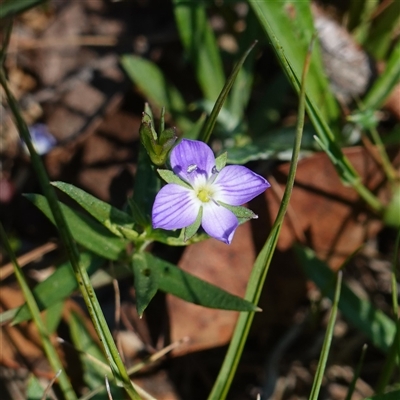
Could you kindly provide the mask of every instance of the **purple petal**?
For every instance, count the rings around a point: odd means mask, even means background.
[[[218,192],[216,199],[230,205],[236,206],[241,205],[249,201],[263,192],[270,186],[269,182],[267,180],[243,166],[231,165],[222,169],[215,180],[214,185],[217,188]]]
[[[216,204],[212,202],[203,207],[202,227],[205,230],[207,234],[227,244],[230,244],[232,240],[235,231],[238,226],[238,221],[235,215],[230,211],[224,207]]]
[[[152,211],[152,222],[153,228],[162,228],[168,230],[178,229],[186,227],[192,224],[196,220],[200,207],[199,200],[194,195],[193,191],[176,184],[167,184],[158,193],[155,200]]]
[[[171,166],[175,174],[179,176],[180,178],[193,185],[197,179],[201,179],[204,183],[211,174],[212,170],[215,165],[215,157],[210,147],[203,142],[185,139],[183,139],[171,152],[170,160]]]

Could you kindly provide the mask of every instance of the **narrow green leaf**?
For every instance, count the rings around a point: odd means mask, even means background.
[[[44,318],[44,322],[48,333],[51,334],[55,332],[61,320],[64,307],[64,303],[63,301],[59,301],[50,305],[47,309]]]
[[[186,103],[181,94],[164,76],[161,70],[153,63],[140,57],[131,55],[124,55],[121,59],[121,63],[130,78],[139,88],[148,99],[160,109],[165,106],[167,112],[171,113],[174,120],[182,132],[191,129],[193,124],[187,116]]]
[[[396,34],[396,30],[400,25],[400,20],[399,3],[396,1],[391,1],[374,19],[372,22],[365,45],[367,50],[375,59],[384,60],[389,49],[392,43],[392,39]]]
[[[169,293],[186,301],[206,307],[220,309],[236,311],[258,311],[257,306],[239,297],[229,293],[222,289],[196,277],[186,272],[174,265],[152,255],[148,253],[143,253],[148,266],[157,278],[159,287],[159,290]]]
[[[134,277],[134,282],[136,298],[136,306],[139,316],[142,316],[144,311],[158,290],[160,277],[148,263],[148,259],[144,253],[135,253],[132,259],[132,265]]]
[[[126,253],[125,248],[127,243],[126,241],[111,234],[107,229],[91,218],[84,215],[76,211],[61,203],[59,203],[67,224],[76,242],[94,253],[111,260],[117,260],[123,258]],[[54,218],[52,214],[47,201],[45,197],[35,194],[26,194],[25,197],[44,213],[49,220],[54,224]]]
[[[392,91],[400,79],[400,43],[397,43],[390,55],[385,69],[373,85],[366,95],[363,102],[363,108],[375,110],[379,109]]]
[[[294,2],[290,0],[276,1],[261,0],[263,1],[249,2],[251,6],[272,43],[280,61],[282,62],[280,52],[284,52],[286,58],[299,82],[307,49],[314,33],[313,19],[311,13],[310,1]],[[320,108],[322,115],[327,122],[332,123],[339,117],[339,109],[335,99],[329,88],[329,84],[324,72],[320,52],[317,45],[313,52],[309,75],[306,86],[307,95]]]
[[[0,6],[0,20],[14,16],[28,10],[29,9],[44,3],[48,1],[48,0],[5,0]]]
[[[208,23],[204,5],[203,3],[196,0],[174,0],[174,9],[177,25],[182,42],[196,72],[197,79],[199,83],[205,98],[212,101],[216,100],[224,84],[225,77],[224,76],[222,62],[214,34]]]
[[[105,202],[100,200],[77,187],[73,185],[62,182],[52,182],[52,185],[56,187],[74,200],[83,208],[110,231],[117,236],[122,237],[126,237],[131,240],[135,240],[138,236],[138,233],[133,229],[134,221],[130,215],[116,208]]]
[[[37,284],[33,290],[34,295],[41,311],[49,308],[54,304],[61,302],[70,296],[78,287],[70,262],[65,262],[57,267],[53,274],[51,275],[45,280]],[[104,263],[103,259],[86,252],[81,252],[81,259],[82,267],[86,269],[89,275],[91,275],[101,267]],[[31,316],[26,304],[16,309],[16,316],[13,321],[13,324],[17,324],[29,320]]]
[[[344,283],[342,290],[341,298],[339,304],[339,308],[344,317],[354,326],[356,327],[368,337],[375,346],[385,352],[388,351],[393,341],[396,329],[395,324],[392,320],[379,310],[374,307],[369,301],[361,299]],[[298,246],[295,249],[299,261],[307,276],[316,283],[323,293],[332,300],[334,293],[334,274],[324,262],[318,259],[314,253],[309,249]]]
[[[179,178],[173,171],[169,170],[158,169],[157,171],[161,178],[168,183],[173,183],[179,185],[188,189],[191,189],[191,186]]]

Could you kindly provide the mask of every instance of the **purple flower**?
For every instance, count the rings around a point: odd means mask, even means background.
[[[230,210],[241,209],[243,207],[231,207],[241,205],[249,201],[266,190],[270,185],[267,180],[243,166],[233,165],[224,167],[226,162],[222,161],[222,168],[216,170],[220,162],[216,160],[210,147],[203,142],[184,139],[172,150],[170,157],[170,163],[176,179],[168,179],[175,183],[169,183],[160,190],[156,197],[152,212],[152,220],[153,228],[162,228],[168,230],[186,228],[194,225],[197,219],[201,217],[201,225],[207,234],[228,244],[232,241],[233,235],[239,224],[238,217]],[[258,217],[251,213],[253,218]]]

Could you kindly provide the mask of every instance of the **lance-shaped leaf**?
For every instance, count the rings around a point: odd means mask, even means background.
[[[135,274],[135,284],[136,292],[141,294],[137,301],[137,308],[140,315],[142,313],[155,293],[155,288],[164,292],[169,293],[184,300],[204,307],[236,311],[259,311],[258,307],[251,303],[203,280],[194,276],[172,264],[148,253],[142,253],[140,259],[136,258],[139,262],[138,267],[133,267],[134,271],[139,268],[144,268],[138,282]],[[137,287],[141,282],[145,288]],[[132,262],[135,263],[135,257]]]
[[[51,184],[65,193],[73,199],[98,221],[114,234],[120,237],[125,237],[132,240],[136,239],[138,237],[138,233],[133,229],[134,221],[130,215],[116,208],[105,202],[100,200],[79,188],[78,188],[73,185],[58,181]]]
[[[59,204],[64,215],[69,228],[75,241],[90,251],[107,259],[116,260],[123,258],[126,254],[125,249],[128,242],[122,238],[118,238],[102,225],[91,218],[61,203]],[[51,222],[54,223],[54,219],[46,198],[44,196],[36,194],[26,194],[25,196],[38,208],[42,211]]]

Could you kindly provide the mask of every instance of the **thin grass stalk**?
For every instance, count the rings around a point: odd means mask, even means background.
[[[60,207],[54,190],[51,185],[41,159],[36,152],[32,143],[28,127],[25,122],[20,113],[17,102],[9,89],[6,78],[4,69],[0,68],[0,84],[4,88],[9,106],[13,114],[19,133],[27,146],[31,157],[33,167],[39,180],[42,189],[47,199],[59,232],[61,240],[65,247],[76,277],[79,286],[93,323],[101,342],[112,371],[118,384],[122,385],[132,399],[140,399],[130,380],[119,354],[116,346],[101,309],[86,270],[80,264],[78,250],[66,223]]]
[[[327,361],[332,340],[333,334],[337,313],[340,296],[342,280],[343,271],[338,271],[334,297],[330,316],[327,329],[325,336],[321,353],[313,383],[309,400],[318,400],[318,398]]]
[[[377,394],[382,394],[391,379],[395,366],[400,364],[400,324],[398,300],[397,279],[398,273],[400,246],[400,230],[399,230],[396,238],[391,277],[392,301],[393,312],[396,323],[396,331],[390,351],[389,351],[376,386],[375,390]]]
[[[77,397],[71,384],[56,350],[51,341],[48,333],[40,314],[40,310],[38,306],[35,298],[24,276],[13,251],[10,245],[2,224],[0,222],[0,235],[2,242],[13,265],[16,277],[23,293],[25,300],[37,329],[42,342],[44,351],[49,362],[55,374],[61,372],[58,377],[59,386],[66,400],[76,400]]]
[[[349,386],[349,387],[345,400],[351,400],[353,394],[356,386],[357,381],[360,375],[362,366],[363,366],[365,356],[368,348],[367,344],[364,344],[362,348],[361,354],[355,370],[354,373],[352,380]]]
[[[287,210],[294,183],[301,143],[304,124],[305,110],[305,81],[309,67],[311,58],[312,42],[308,51],[305,61],[302,75],[298,113],[298,120],[294,145],[287,183],[278,213],[270,233],[254,265],[249,281],[246,292],[245,299],[255,304],[258,303],[264,284],[278,239],[283,220]],[[254,316],[254,312],[240,314],[231,342],[218,376],[211,392],[208,398],[210,400],[224,400],[227,395],[234,377]]]

